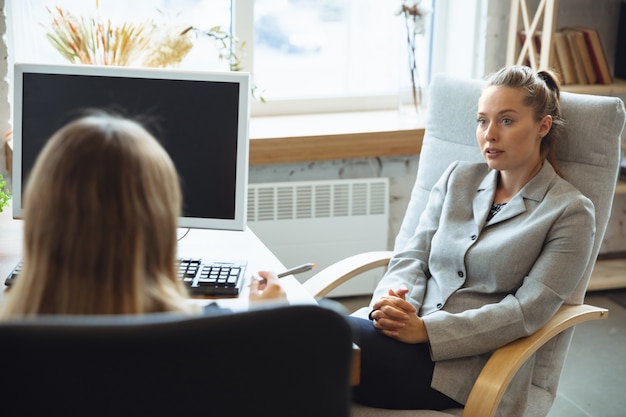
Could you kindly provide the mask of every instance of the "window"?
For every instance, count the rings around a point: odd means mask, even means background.
[[[264,111],[276,106],[277,112],[285,112],[289,109],[314,111],[318,110],[378,107],[395,107],[400,78],[408,69],[402,59],[405,55],[404,30],[402,17],[398,15],[400,1],[378,0],[304,0],[292,1],[256,0],[254,11],[254,80],[270,102],[263,106],[255,105],[255,110]]]
[[[113,22],[131,21],[138,24],[151,19],[158,23],[178,24],[181,28],[192,26],[200,31],[194,33],[194,46],[180,65],[184,68],[207,70],[228,70],[228,63],[218,59],[219,47],[201,32],[218,26],[227,31],[232,27],[241,47],[238,51],[244,70],[253,72],[257,94],[267,102],[253,101],[252,115],[282,113],[397,108],[397,95],[399,87],[408,70],[404,60],[405,52],[403,17],[398,14],[401,1],[377,0],[231,0],[35,0],[7,0],[10,37],[9,51],[15,61],[67,63],[46,38],[46,30],[57,5],[77,16],[87,17],[98,15]],[[431,24],[427,24],[425,49],[429,49]],[[428,50],[422,50],[424,60],[428,55]],[[428,62],[425,62],[426,74],[428,78]],[[10,21],[21,23],[11,26]]]

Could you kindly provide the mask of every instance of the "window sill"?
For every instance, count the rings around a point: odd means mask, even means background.
[[[413,155],[420,153],[424,132],[423,122],[419,121],[408,122],[399,118],[397,111],[363,112],[296,115],[282,116],[252,117],[250,125],[250,165],[273,164],[384,156]]]
[[[290,163],[357,158],[388,156],[413,155],[420,153],[424,132],[423,121],[408,122],[399,118],[397,111],[364,112],[296,115],[281,116],[255,117],[251,119],[249,161],[250,165]],[[5,146],[7,171],[11,171],[12,151],[12,141],[6,141]]]

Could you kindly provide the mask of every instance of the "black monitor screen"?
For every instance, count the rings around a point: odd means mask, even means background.
[[[15,132],[14,136],[17,164],[14,170],[14,182],[19,184],[20,201],[13,204],[20,212],[14,217],[21,217],[21,190],[42,147],[53,133],[69,121],[81,116],[87,109],[102,109],[116,112],[142,121],[145,127],[160,141],[171,157],[179,174],[183,196],[183,215],[179,222],[182,227],[192,227],[243,230],[245,219],[245,190],[247,182],[248,74],[234,73],[207,73],[110,67],[76,66],[27,67],[15,72],[20,79],[21,111],[15,111]]]

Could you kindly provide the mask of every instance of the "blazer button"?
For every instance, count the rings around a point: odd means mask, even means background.
[[[464,274],[463,271],[458,271],[458,276],[462,278],[463,276],[464,278]]]
[[[441,309],[443,306],[443,304],[441,303],[439,303],[436,305],[437,309]]]
[[[471,240],[476,240],[477,239],[477,235],[472,235],[471,238]]]

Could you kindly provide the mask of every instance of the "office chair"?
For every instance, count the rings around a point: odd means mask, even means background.
[[[41,415],[115,417],[166,416],[214,416],[218,417],[267,416],[330,416],[349,417],[349,376],[351,367],[352,341],[350,328],[343,316],[335,311],[314,305],[295,305],[215,316],[193,317],[166,313],[141,316],[46,316],[0,324],[0,391],[3,399],[0,414],[13,417]]]
[[[558,382],[575,324],[608,316],[607,310],[583,304],[585,293],[609,219],[619,169],[620,137],[624,126],[625,114],[623,102],[617,98],[576,94],[563,92],[561,96],[563,116],[567,121],[566,131],[560,144],[557,157],[565,177],[594,203],[596,212],[596,232],[592,254],[579,285],[554,318],[534,335],[516,341],[497,350],[485,366],[474,387],[464,408],[442,412],[383,410],[354,405],[352,417],[415,416],[438,416],[489,417],[495,415],[503,395],[515,374],[531,356],[535,356],[532,385],[525,416],[545,416],[551,407],[557,392]],[[412,235],[432,187],[449,164],[455,160],[483,161],[475,137],[477,102],[484,83],[479,80],[466,80],[440,75],[434,78],[431,84],[424,139],[419,161],[417,177],[406,213],[394,246],[399,249]],[[342,283],[364,271],[387,265],[393,252],[381,251],[355,255],[328,267],[312,277],[304,284],[308,291],[317,297],[323,297]]]

